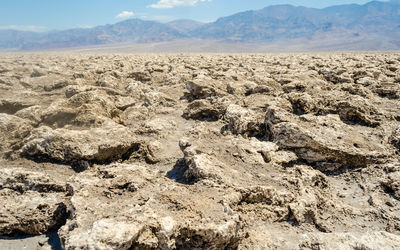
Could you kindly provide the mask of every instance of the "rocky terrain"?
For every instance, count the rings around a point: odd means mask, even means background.
[[[23,241],[31,249],[58,248],[43,236],[57,233],[63,249],[363,249],[400,249],[400,53],[274,54],[173,54],[153,55],[75,54],[0,54],[0,197],[0,248],[14,248]]]

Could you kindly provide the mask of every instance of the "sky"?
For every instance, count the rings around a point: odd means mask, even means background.
[[[287,0],[283,1],[269,0],[0,0],[0,29],[13,29],[35,31],[40,31],[59,30],[73,28],[90,28],[98,25],[111,24],[130,18],[138,18],[146,20],[153,20],[161,22],[166,22],[178,19],[191,19],[204,22],[210,22],[215,20],[220,17],[227,16],[243,11],[260,9],[270,5],[281,4],[288,4],[319,8],[335,5],[352,3],[363,4],[370,1],[356,0],[334,0],[330,1],[318,0]]]

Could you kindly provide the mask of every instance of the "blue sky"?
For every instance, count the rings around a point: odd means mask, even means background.
[[[370,1],[354,0],[349,0],[345,1],[339,0],[332,1],[312,0],[288,0],[284,1],[266,0],[0,0],[0,29],[5,29],[10,28],[23,30],[42,31],[82,27],[91,27],[99,25],[115,23],[128,18],[137,18],[165,22],[177,19],[191,19],[206,22],[215,20],[219,17],[226,16],[242,11],[249,10],[260,9],[267,6],[277,4],[290,4],[311,7],[321,8],[333,5],[354,3],[363,4]]]

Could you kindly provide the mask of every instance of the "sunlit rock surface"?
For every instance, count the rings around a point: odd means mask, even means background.
[[[54,53],[50,54],[0,54],[0,205],[0,246],[11,246],[10,237],[40,235],[58,232],[61,247],[68,249],[306,249],[400,249],[400,55],[396,53],[277,54],[131,55]],[[29,243],[32,249],[49,247],[50,242]]]

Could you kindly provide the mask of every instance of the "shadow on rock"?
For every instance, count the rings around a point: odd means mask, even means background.
[[[193,185],[194,183],[194,181],[188,181],[187,178],[185,178],[184,174],[188,168],[185,162],[184,158],[180,158],[182,159],[178,159],[173,167],[173,169],[167,172],[166,177],[179,183],[187,185]]]

